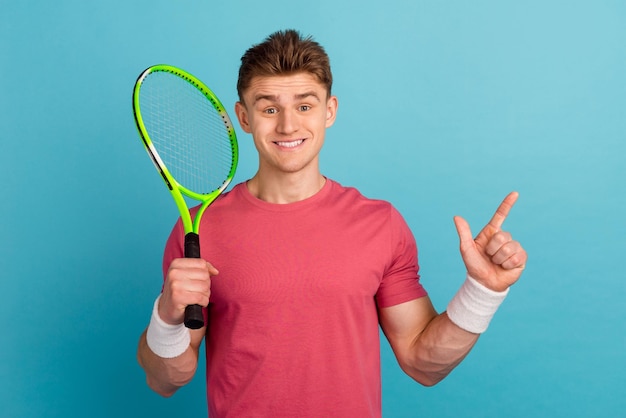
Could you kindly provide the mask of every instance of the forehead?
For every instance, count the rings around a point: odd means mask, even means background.
[[[244,94],[246,101],[254,102],[260,97],[274,96],[283,99],[290,99],[306,93],[315,93],[321,101],[326,97],[326,90],[324,85],[314,76],[308,73],[295,73],[295,74],[275,76],[257,76],[252,79]]]

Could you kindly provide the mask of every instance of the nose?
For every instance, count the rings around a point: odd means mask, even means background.
[[[298,130],[298,118],[294,110],[288,109],[283,109],[279,114],[277,129],[278,132],[282,134],[290,134]]]

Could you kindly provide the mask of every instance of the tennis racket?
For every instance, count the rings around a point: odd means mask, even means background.
[[[238,160],[238,146],[234,128],[222,104],[210,89],[198,79],[185,71],[169,65],[155,65],[144,70],[135,83],[133,94],[133,112],[140,136],[147,151],[169,190],[179,210],[185,233],[184,254],[185,258],[200,258],[200,248],[198,231],[202,215],[208,207],[227,187],[234,177]],[[201,328],[204,324],[201,305],[188,305],[185,311],[185,325],[191,329]],[[193,221],[185,198],[196,200],[200,205]]]

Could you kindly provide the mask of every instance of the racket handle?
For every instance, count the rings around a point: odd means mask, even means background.
[[[204,318],[202,310],[202,306],[196,304],[192,305],[188,305],[185,309],[185,316],[184,323],[187,328],[192,329],[201,329],[204,325]]]
[[[200,258],[200,250],[199,235],[195,233],[191,232],[185,235],[184,250],[184,258]]]
[[[204,327],[204,318],[201,306],[197,304],[186,306],[184,322],[185,326],[190,329],[198,329]],[[185,235],[184,254],[186,258],[200,258],[200,252],[199,235],[195,233],[191,232]]]

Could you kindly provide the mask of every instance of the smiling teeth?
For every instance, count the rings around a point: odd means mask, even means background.
[[[296,140],[298,141],[281,142],[277,142],[278,145],[282,147],[292,148],[297,146],[303,143],[303,140]]]

